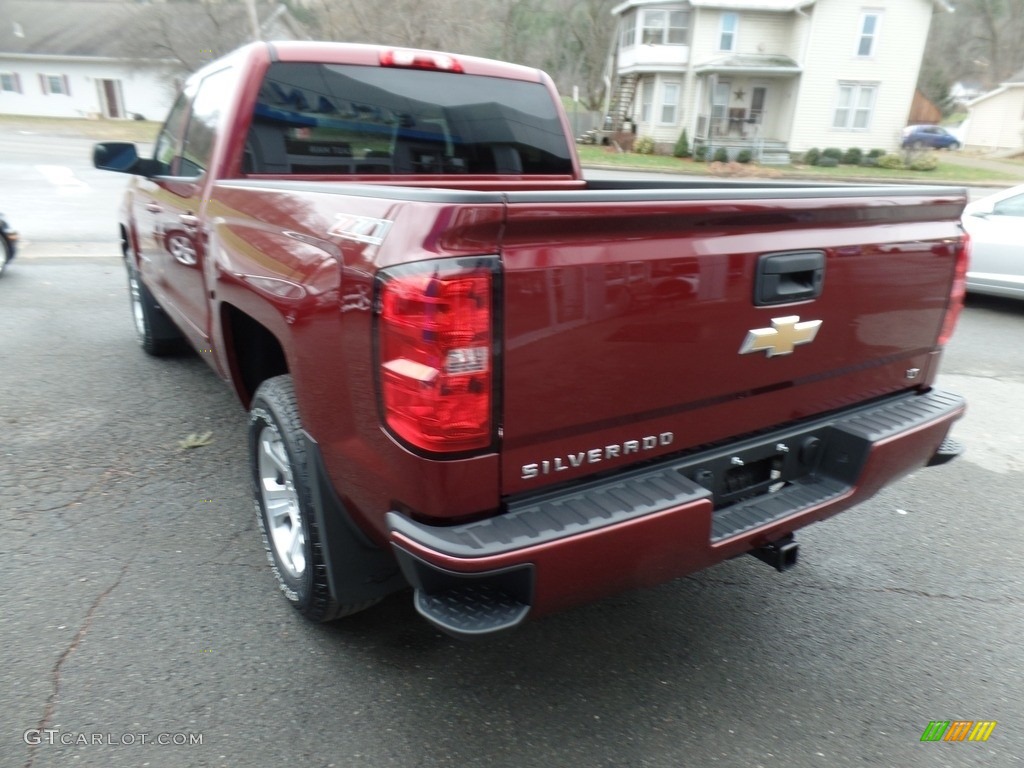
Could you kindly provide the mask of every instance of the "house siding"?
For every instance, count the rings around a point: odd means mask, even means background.
[[[893,149],[898,148],[901,128],[905,126],[913,98],[932,14],[932,4],[923,0],[911,3],[904,0],[873,0],[861,3],[850,0],[819,0],[814,7],[801,84],[789,149],[799,152],[814,147],[849,147]],[[877,84],[870,124],[866,129],[834,128],[833,123],[840,82]],[[861,58],[855,54],[859,38],[862,12],[867,9],[882,11],[882,20],[873,56]]]
[[[964,138],[967,148],[991,150],[1008,150],[1024,148],[1024,85],[1015,85],[971,104],[968,132]]]
[[[127,117],[137,113],[150,120],[163,120],[174,97],[173,88],[156,68],[130,66],[123,62],[39,56],[17,57],[0,55],[0,72],[16,74],[20,84],[20,93],[0,90],[0,114],[79,118],[103,116],[100,88],[103,80],[114,80],[120,83],[119,94]],[[46,94],[41,78],[49,75],[60,76],[66,80],[68,94]]]

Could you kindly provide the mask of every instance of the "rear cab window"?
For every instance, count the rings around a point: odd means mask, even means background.
[[[567,175],[573,172],[570,149],[557,110],[546,87],[539,83],[448,72],[315,63],[276,62],[271,65],[260,89],[244,151],[243,170],[246,174],[319,175]]]

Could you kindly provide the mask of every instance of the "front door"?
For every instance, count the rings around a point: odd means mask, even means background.
[[[136,211],[140,231],[141,269],[160,303],[198,348],[206,346],[210,332],[210,312],[204,267],[208,234],[203,217],[209,185],[209,170],[221,113],[235,79],[235,71],[229,67],[205,76],[196,89],[190,88],[181,94],[157,140],[154,158],[161,163],[163,174],[140,182]]]
[[[750,114],[749,116],[752,122],[759,125],[763,122],[763,118],[765,110],[765,104],[767,92],[767,88],[763,86],[755,86],[752,90]]]
[[[206,284],[205,259],[209,234],[204,215],[208,197],[210,169],[222,108],[228,101],[236,76],[235,68],[227,67],[202,78],[193,100],[175,171],[177,178],[162,183],[156,202],[160,210],[155,216],[159,224],[157,234],[161,247],[159,259],[166,279],[164,286],[166,300],[175,307],[191,328],[182,328],[193,336],[199,346],[205,346],[210,334],[210,307]]]
[[[115,119],[125,117],[121,95],[121,81],[112,79],[103,79],[98,81],[99,85],[102,111],[104,117]]]

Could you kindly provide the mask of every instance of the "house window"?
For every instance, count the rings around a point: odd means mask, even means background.
[[[720,25],[720,30],[719,51],[734,51],[736,46],[736,36],[738,28],[738,14],[729,12],[721,14]]]
[[[689,11],[646,10],[643,16],[643,43],[649,45],[685,45],[688,37]]]
[[[677,112],[680,99],[680,86],[676,83],[665,83],[662,88],[662,97],[660,111],[660,122],[663,124],[675,124],[677,121]]]
[[[666,32],[666,43],[673,45],[682,45],[686,44],[688,36],[689,16],[689,12],[685,11],[670,11],[668,17],[668,26]]]
[[[40,80],[41,88],[44,95],[70,95],[70,90],[67,77],[63,75],[48,75],[40,74]]]
[[[0,73],[0,92],[6,92],[21,93],[20,80],[19,76],[15,73],[6,72],[4,73]]]
[[[873,110],[877,88],[877,84],[853,83],[840,83],[833,123],[833,128],[853,130],[865,130],[869,127]]]
[[[646,79],[642,82],[641,91],[641,109],[640,118],[641,122],[649,122],[651,118],[651,113],[653,101],[654,82],[653,79]]]
[[[620,36],[620,47],[624,49],[634,46],[636,41],[636,13],[630,13],[622,17],[622,24]]]
[[[869,11],[863,13],[861,20],[861,29],[858,43],[857,54],[858,57],[870,57],[874,55],[881,21],[881,15],[879,12]]]

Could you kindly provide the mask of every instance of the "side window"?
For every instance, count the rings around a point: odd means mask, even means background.
[[[176,159],[183,136],[191,93],[191,89],[186,89],[179,94],[156,140],[153,158],[160,163],[161,169],[159,175],[175,175],[177,171]]]
[[[228,102],[235,79],[235,69],[228,67],[206,76],[202,81],[194,100],[182,150],[182,157],[178,175],[189,177],[199,176],[209,167],[218,130],[223,107]]]
[[[998,215],[1020,217],[1024,217],[1024,195],[1018,195],[999,202],[993,207],[993,212]]]

